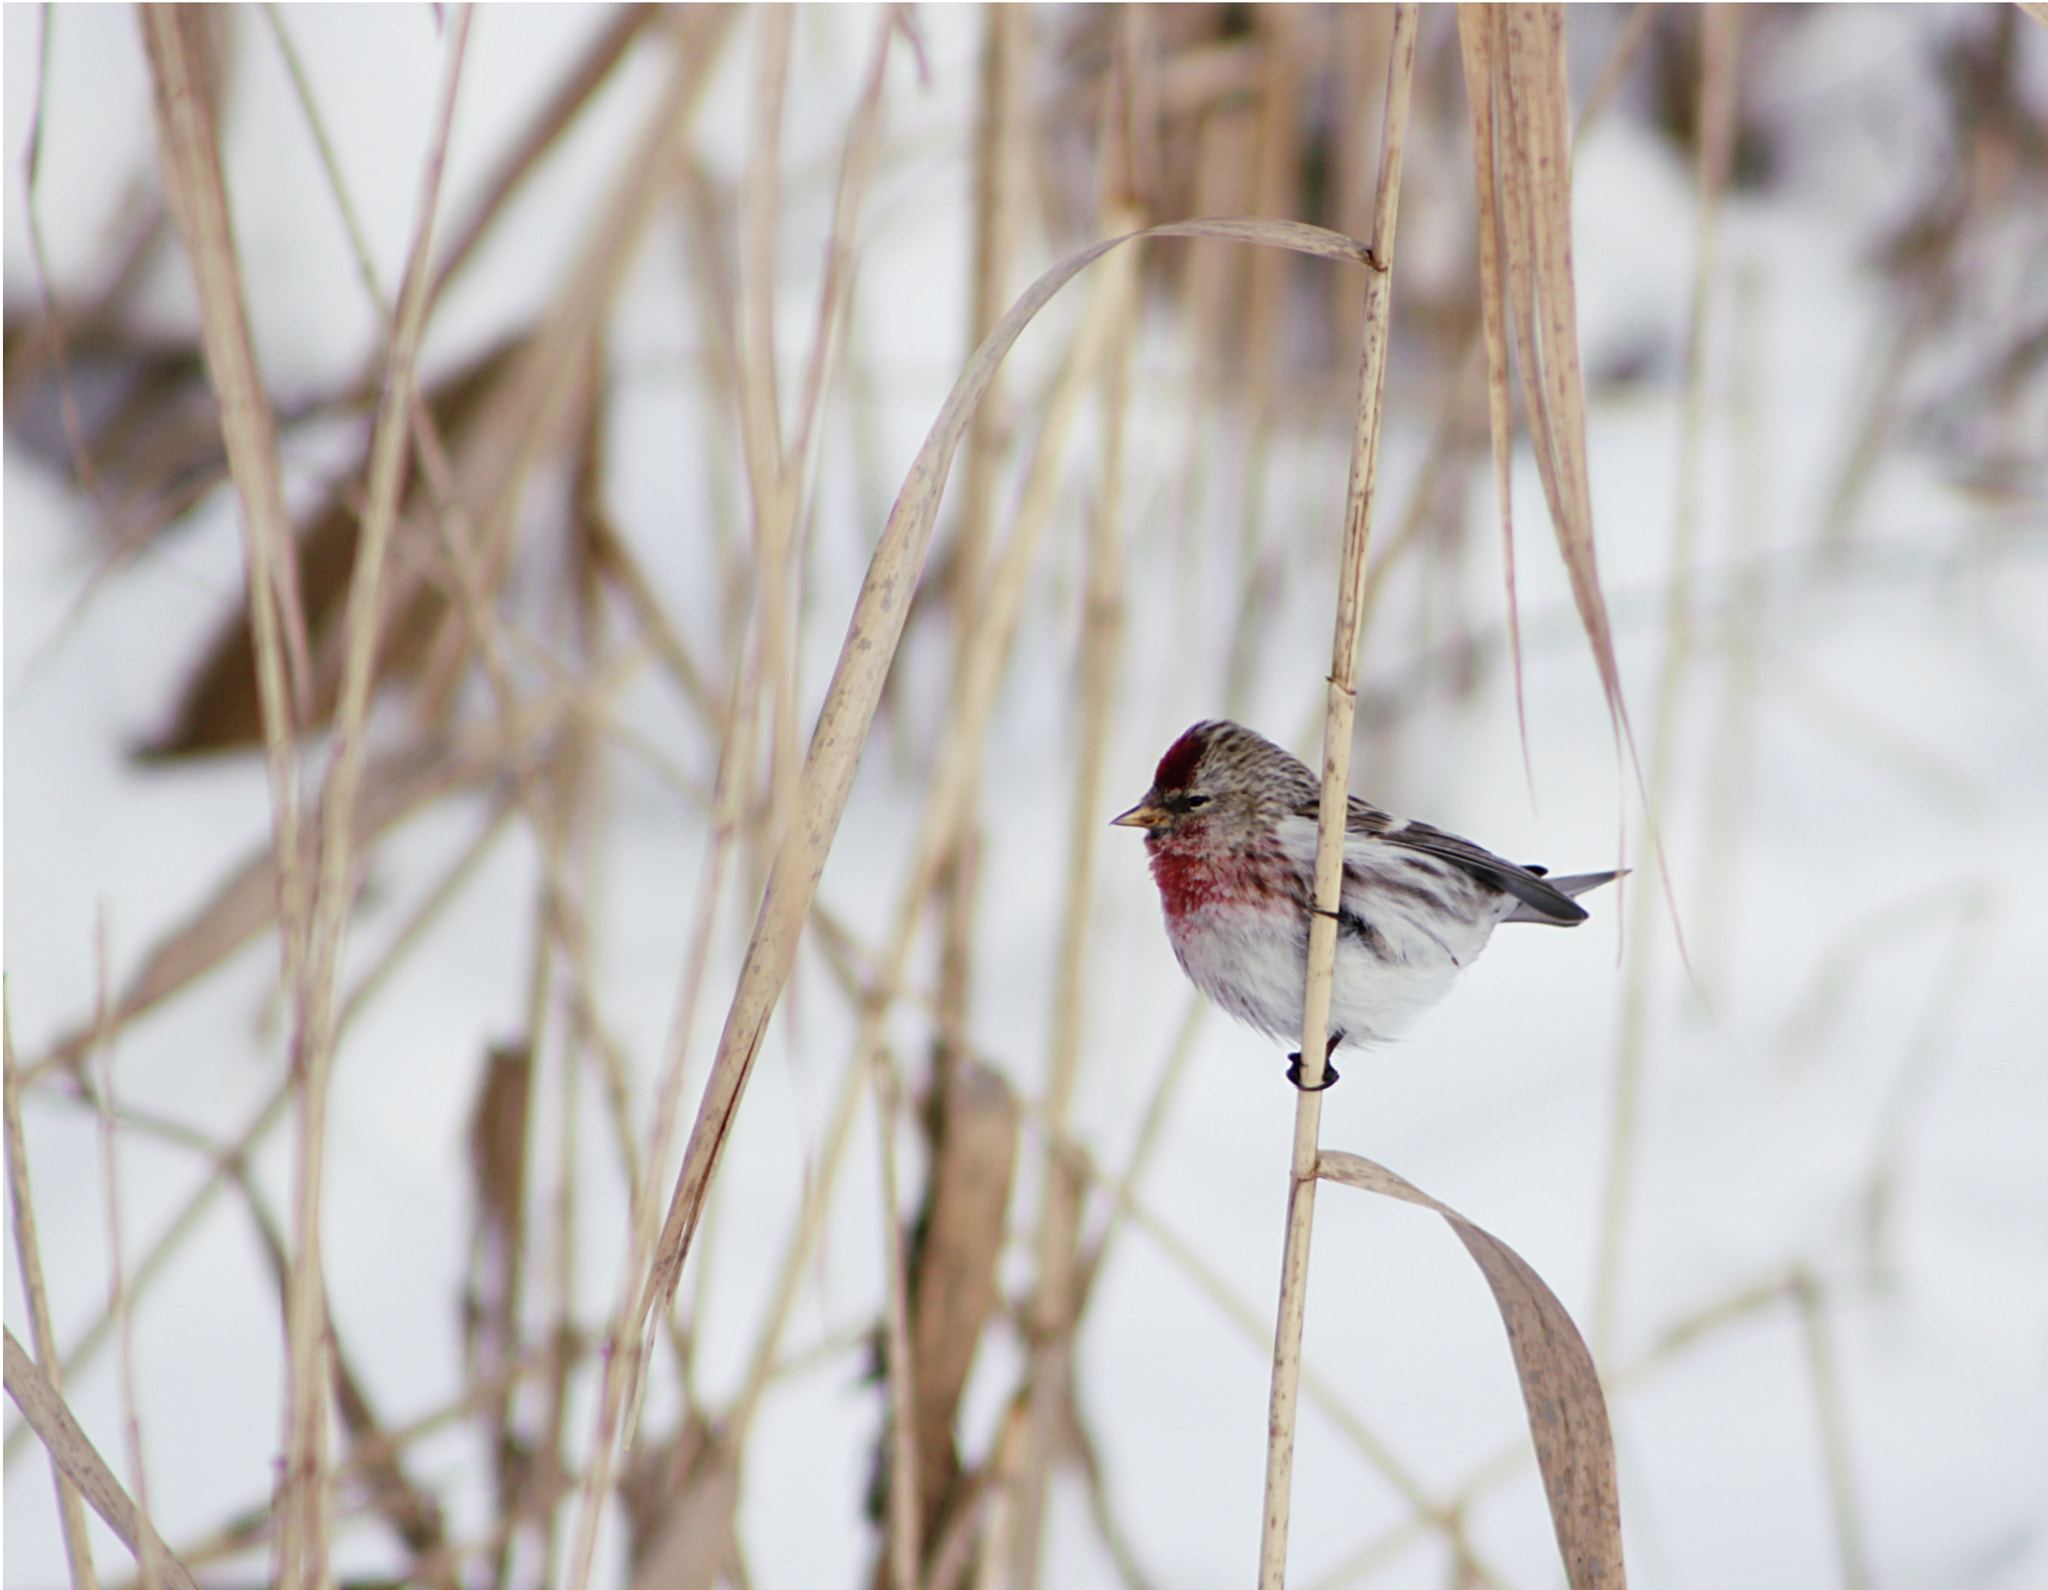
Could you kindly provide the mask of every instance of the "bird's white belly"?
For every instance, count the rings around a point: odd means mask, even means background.
[[[1189,978],[1226,1012],[1276,1038],[1291,1041],[1299,1038],[1303,1006],[1307,941],[1306,918],[1262,908],[1206,904],[1167,921],[1170,943]],[[1339,934],[1329,1027],[1351,1046],[1390,1039],[1447,992],[1459,972],[1483,948],[1494,922],[1471,923],[1453,945],[1443,942],[1440,922],[1425,928],[1397,908],[1376,912],[1377,952],[1351,931]]]

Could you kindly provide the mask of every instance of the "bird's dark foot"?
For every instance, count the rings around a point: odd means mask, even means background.
[[[1325,1063],[1322,1080],[1313,1086],[1304,1083],[1301,1067],[1301,1056],[1298,1051],[1290,1054],[1286,1075],[1289,1081],[1298,1089],[1304,1092],[1324,1091],[1339,1080],[1339,1073],[1329,1061],[1344,1035],[1338,1032],[1330,1035],[1327,1045]]]

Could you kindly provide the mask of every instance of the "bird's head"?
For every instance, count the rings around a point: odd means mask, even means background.
[[[1228,846],[1234,838],[1266,829],[1305,798],[1312,810],[1318,792],[1305,767],[1287,752],[1244,727],[1225,720],[1209,720],[1193,725],[1175,741],[1158,763],[1153,784],[1139,804],[1111,820],[1117,825],[1143,828],[1153,846],[1173,840],[1209,838]]]

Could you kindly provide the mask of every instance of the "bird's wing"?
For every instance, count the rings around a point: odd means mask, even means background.
[[[1354,797],[1349,804],[1347,835],[1354,841],[1380,842],[1446,860],[1489,886],[1514,896],[1521,903],[1515,918],[1569,924],[1585,920],[1588,913],[1561,890],[1533,870],[1504,860],[1467,840],[1419,822],[1395,818]]]

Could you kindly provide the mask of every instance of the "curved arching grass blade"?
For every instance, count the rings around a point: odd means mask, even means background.
[[[1572,1590],[1623,1590],[1625,1584],[1614,1449],[1605,1400],[1589,1348],[1563,1305],[1532,1267],[1505,1243],[1379,1164],[1350,1153],[1326,1150],[1317,1157],[1318,1177],[1431,1209],[1446,1220],[1479,1266],[1493,1292],[1508,1334],[1559,1547]]]
[[[713,1171],[769,1020],[787,977],[919,579],[950,466],[972,415],[1001,361],[1027,325],[1063,286],[1109,250],[1137,238],[1203,237],[1276,246],[1320,257],[1365,263],[1371,251],[1356,239],[1304,223],[1250,218],[1220,218],[1167,224],[1101,241],[1072,254],[1039,277],[981,345],[960,376],[907,474],[864,579],[801,776],[796,812],[770,876],[640,1307],[638,1324],[674,1293]]]

